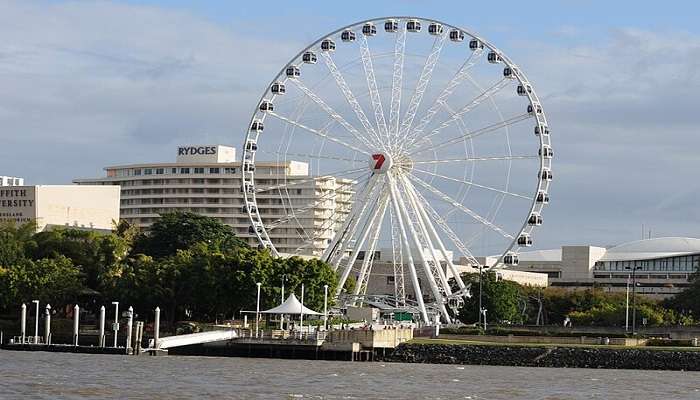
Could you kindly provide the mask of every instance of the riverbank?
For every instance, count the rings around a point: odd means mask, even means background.
[[[700,371],[700,353],[697,349],[625,347],[563,346],[527,345],[505,345],[474,343],[463,343],[435,340],[423,340],[400,344],[393,352],[386,355],[383,360],[388,362],[475,365],[534,367],[567,368],[620,369]]]

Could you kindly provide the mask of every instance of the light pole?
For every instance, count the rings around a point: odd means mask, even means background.
[[[282,276],[281,295],[281,300],[280,304],[283,304],[285,300],[285,286],[286,274],[283,274]]]
[[[301,286],[301,301],[300,320],[300,338],[302,334],[303,336],[303,318],[304,312],[303,314],[304,308],[304,283],[302,283]]]
[[[640,266],[636,266],[632,267],[625,267],[626,270],[632,270],[632,328],[632,334],[636,336],[637,332],[636,331],[636,271],[643,268]]]
[[[328,286],[329,288],[328,284],[324,285],[324,330],[328,330],[328,315],[327,311],[328,295]]]
[[[482,311],[483,313],[483,326],[485,332],[486,330],[487,323],[486,321],[486,317],[487,309],[484,308]]]
[[[479,325],[481,325],[482,319],[481,315],[483,311],[482,312],[483,308],[482,287],[482,283],[483,277],[482,270],[483,266],[479,264]],[[485,321],[483,326],[485,331]]]
[[[628,274],[626,286],[626,304],[625,325],[625,333],[629,332],[629,301],[630,281],[630,274]]]
[[[117,338],[119,327],[118,319],[119,313],[118,311],[119,307],[119,302],[114,300],[111,304],[115,306],[115,313],[114,322],[112,328],[114,332],[114,346],[112,347],[116,348],[117,346]]]
[[[256,339],[259,335],[259,321],[260,305],[260,301],[261,283],[259,282],[255,284],[257,285],[257,297],[256,314],[256,318],[255,331]]]
[[[35,300],[31,301],[35,304],[35,329],[33,342],[34,344],[38,344],[39,321],[39,300]]]

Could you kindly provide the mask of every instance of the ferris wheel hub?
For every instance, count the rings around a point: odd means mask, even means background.
[[[369,167],[372,172],[381,174],[385,173],[390,170],[393,164],[393,160],[389,153],[380,151],[371,154],[369,160]]]

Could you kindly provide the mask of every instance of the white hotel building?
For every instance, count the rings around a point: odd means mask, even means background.
[[[121,189],[120,218],[141,227],[148,227],[163,213],[178,211],[188,211],[215,218],[234,228],[235,234],[253,246],[258,244],[254,234],[250,233],[251,224],[243,202],[240,162],[236,160],[236,148],[221,145],[183,146],[179,148],[175,163],[148,163],[106,167],[106,177],[74,180],[79,185],[119,185]],[[335,229],[327,229],[328,215],[336,215],[338,229],[351,207],[352,181],[328,176],[310,178],[308,164],[296,161],[276,162],[264,162],[256,161],[255,187],[259,212],[266,226],[275,226],[267,232],[280,253],[293,253],[295,249],[306,245],[301,254],[319,256],[335,233]],[[302,217],[288,218],[289,207],[296,209],[309,207]],[[314,232],[315,241],[306,243],[300,232]],[[283,190],[278,189],[283,182],[290,188]]]

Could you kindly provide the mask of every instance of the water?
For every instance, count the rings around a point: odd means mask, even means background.
[[[377,363],[202,357],[139,357],[0,351],[0,399],[188,399],[192,398],[261,399],[490,399],[636,399],[700,399],[700,372],[563,369]]]

